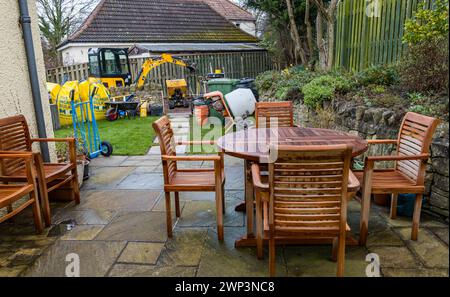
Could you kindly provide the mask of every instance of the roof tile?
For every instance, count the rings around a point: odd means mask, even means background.
[[[79,29],[68,38],[61,46],[69,42],[131,42],[135,43],[154,42],[168,42],[172,41],[187,42],[257,42],[256,38],[237,28],[209,6],[201,1],[194,0],[102,0]]]

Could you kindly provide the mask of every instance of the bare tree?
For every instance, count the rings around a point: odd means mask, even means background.
[[[56,48],[67,36],[76,30],[98,1],[96,0],[36,0],[37,4],[40,30],[43,38],[48,46],[48,54],[51,59],[59,61]]]
[[[307,62],[305,53],[302,47],[301,42],[300,36],[297,25],[295,19],[294,10],[292,0],[286,0],[286,4],[287,4],[291,35],[295,45],[295,54],[297,62],[298,62],[298,58],[300,58],[300,62],[305,65],[306,65]]]
[[[324,70],[329,70],[332,68],[334,61],[334,54],[335,32],[335,16],[339,0],[330,0],[328,5],[324,4],[323,0],[312,0],[318,9],[318,13],[316,19],[316,39],[317,47],[319,54],[319,63],[320,67]],[[326,29],[323,28],[323,25],[326,25]],[[324,36],[325,30],[326,31],[325,38]]]
[[[315,52],[313,42],[313,31],[312,26],[310,20],[310,4],[309,0],[305,0],[305,18],[304,22],[306,26],[306,32],[307,42],[309,53],[309,59],[308,63],[309,67],[312,67],[314,63]]]

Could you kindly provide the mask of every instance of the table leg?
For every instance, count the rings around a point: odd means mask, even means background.
[[[244,168],[245,184],[245,206],[246,210],[247,230],[247,237],[253,237],[254,235],[254,192],[252,180],[251,175],[251,162],[245,160]]]
[[[361,246],[365,246],[367,241],[368,231],[369,215],[370,211],[371,195],[372,180],[373,170],[373,163],[369,163],[366,167],[364,172],[364,176],[362,186],[361,208],[360,221],[360,226],[359,243]]]

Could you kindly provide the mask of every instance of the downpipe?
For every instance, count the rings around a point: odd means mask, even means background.
[[[20,18],[20,23],[22,28],[23,36],[27,59],[28,69],[31,87],[33,103],[35,112],[38,134],[39,138],[47,138],[45,122],[40,89],[36,61],[36,59],[33,42],[31,24],[31,17],[30,19],[27,0],[19,0]],[[41,153],[44,161],[49,163],[50,159],[48,146],[47,142],[40,142]]]

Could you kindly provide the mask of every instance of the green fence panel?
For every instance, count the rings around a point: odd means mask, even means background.
[[[417,0],[341,0],[337,10],[336,25],[335,68],[342,68],[353,71],[359,71],[374,65],[387,64],[394,63],[400,59],[407,46],[402,42],[405,22],[413,16],[419,5],[423,5],[428,8],[432,7],[432,0],[419,1]]]

